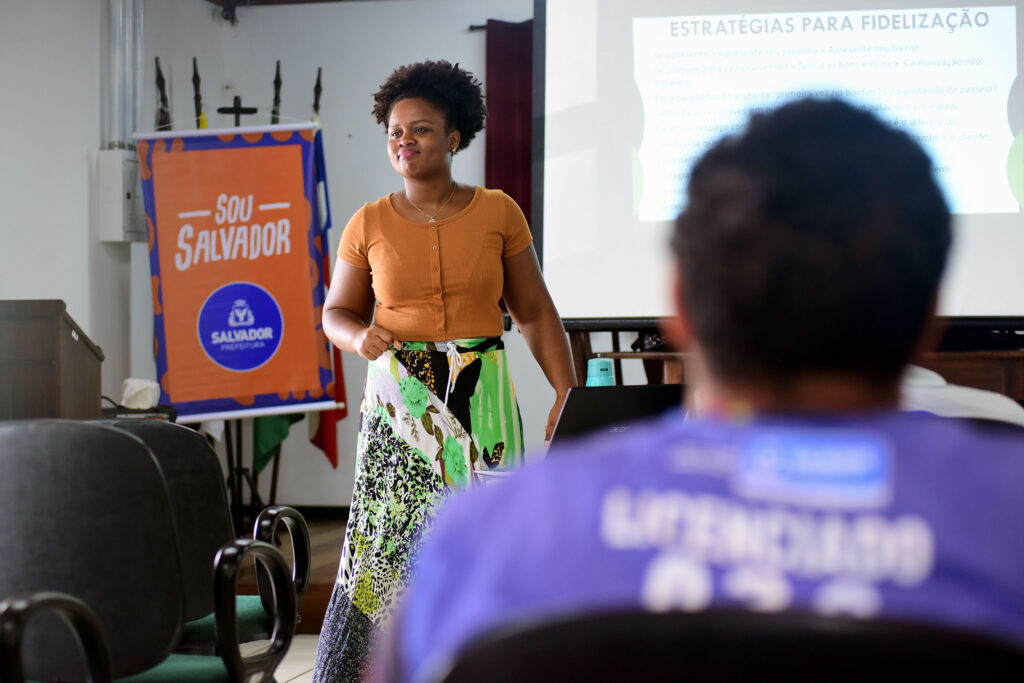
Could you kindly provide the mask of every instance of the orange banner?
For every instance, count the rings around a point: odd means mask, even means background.
[[[193,412],[329,399],[324,391],[331,378],[330,362],[322,363],[325,342],[317,310],[323,299],[321,264],[322,234],[316,215],[315,169],[312,131],[289,131],[273,133],[145,140],[138,142],[150,228],[151,265],[153,269],[159,380],[167,402]]]

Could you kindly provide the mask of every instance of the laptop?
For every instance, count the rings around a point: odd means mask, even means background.
[[[662,384],[658,385],[639,385],[575,387],[569,390],[551,437],[551,446],[586,434],[620,432],[629,428],[624,423],[658,415],[670,409],[681,410],[684,384]]]

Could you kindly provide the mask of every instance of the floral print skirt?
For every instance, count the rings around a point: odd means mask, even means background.
[[[434,510],[453,492],[482,484],[480,471],[514,468],[522,463],[523,443],[521,417],[501,338],[479,338],[437,342],[403,342],[401,350],[390,349],[370,363],[361,406],[354,491],[337,580],[320,636],[314,680],[319,683],[360,680],[369,659],[372,642],[398,603],[411,574],[420,538],[429,528]]]

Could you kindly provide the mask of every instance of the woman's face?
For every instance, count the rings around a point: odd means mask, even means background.
[[[460,136],[458,131],[448,131],[444,114],[424,99],[416,98],[401,99],[392,106],[388,126],[388,152],[393,168],[403,177],[420,179],[442,174],[450,174],[451,151],[458,145]]]

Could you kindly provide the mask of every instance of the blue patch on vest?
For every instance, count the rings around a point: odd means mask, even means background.
[[[201,345],[208,357],[219,366],[232,371],[249,371],[259,368],[272,358],[280,346],[283,333],[283,315],[275,299],[263,288],[251,283],[235,282],[220,287],[208,297],[201,308],[198,320],[198,333]]]
[[[737,494],[749,498],[823,507],[858,508],[883,506],[889,502],[892,489],[892,467],[890,446],[884,437],[869,433],[822,430],[779,429],[759,432],[748,440],[740,450],[732,486]]]

